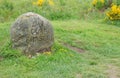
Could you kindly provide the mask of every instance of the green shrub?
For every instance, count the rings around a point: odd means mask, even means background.
[[[117,0],[116,3],[118,5],[120,5],[120,0]]]
[[[107,8],[111,6],[112,2],[112,0],[93,0],[92,5],[99,10],[102,10]]]

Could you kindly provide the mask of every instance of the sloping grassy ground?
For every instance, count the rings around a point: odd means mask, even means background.
[[[70,20],[66,21],[52,21],[52,23],[54,28],[55,36],[55,43],[52,50],[52,54],[48,55],[44,54],[40,54],[37,56],[33,58],[29,59],[29,58],[25,56],[11,48],[10,38],[9,31],[11,23],[12,22],[5,23],[1,23],[0,26],[0,78],[112,78],[119,78],[120,76],[120,61],[119,63],[120,57],[120,27],[105,24],[98,20],[89,21],[79,20]],[[69,47],[67,46],[65,45],[69,45]],[[77,50],[75,49],[79,49],[79,51]]]
[[[0,0],[0,22],[4,22],[8,21],[8,22],[12,20],[12,21],[14,20],[20,15],[27,12],[34,12],[39,14],[51,20],[56,20],[71,19],[76,19],[83,18],[84,14],[88,12],[88,8],[89,8],[92,6],[88,3],[92,3],[91,0],[87,0],[83,1],[79,0],[52,0],[54,1],[54,5],[52,6],[50,6],[47,2],[44,6],[44,4],[41,6],[34,5],[33,2],[35,2],[38,0],[19,0],[21,1],[17,0]],[[49,1],[47,0],[42,0],[45,1]]]
[[[41,8],[32,4],[32,2],[36,1],[38,0],[6,0],[8,2],[2,3],[1,3],[3,0],[0,1],[0,22],[4,22],[5,23],[0,23],[0,78],[120,78],[120,61],[119,63],[120,57],[120,29],[119,25],[117,26],[113,25],[109,25],[97,19],[99,18],[103,18],[100,20],[103,20],[104,13],[99,13],[95,11],[91,12],[87,11],[90,9],[91,5],[91,0],[83,0],[85,1],[79,0],[55,0],[55,6],[53,7],[48,7]],[[54,28],[55,38],[55,43],[52,49],[52,54],[39,54],[38,56],[31,58],[31,59],[23,55],[18,51],[11,48],[10,37],[10,27],[14,19],[15,19],[20,15],[23,13],[27,12],[30,11],[38,13],[45,17],[53,20],[52,23]],[[88,20],[83,20],[83,18]],[[70,19],[68,20],[65,19]]]

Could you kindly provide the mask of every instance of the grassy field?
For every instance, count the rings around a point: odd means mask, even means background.
[[[33,2],[37,2],[37,0],[19,0],[21,1],[15,0],[0,0],[0,22],[4,22],[8,21],[8,22],[12,20],[12,21],[18,17],[20,15],[27,12],[33,12],[38,13],[43,16],[51,20],[56,20],[71,19],[76,19],[83,18],[84,14],[88,12],[88,9],[92,8],[91,7],[91,5],[89,4],[91,1],[92,0],[87,0],[83,1],[77,0],[73,1],[73,0],[66,1],[62,0],[53,0],[54,2],[54,6],[51,6],[47,3],[41,7],[41,6],[34,5]],[[44,1],[46,0],[42,0]]]
[[[34,5],[31,3],[38,0],[0,0],[0,78],[120,78],[120,24],[118,19],[117,24],[118,25],[109,24],[104,21],[105,16],[105,12],[101,12],[97,10],[96,10],[91,6],[92,0],[83,0],[85,1],[79,0],[54,0],[54,6],[49,6],[48,4],[41,7],[39,6]],[[29,57],[23,55],[20,51],[16,50],[11,47],[10,36],[10,28],[12,24],[17,17],[26,12],[33,12],[38,13],[47,18],[50,19],[54,29],[55,38],[55,42],[52,48],[52,52],[48,54],[42,53],[44,54],[39,54],[36,56],[32,58],[27,58]]]
[[[76,20],[67,20],[65,21],[52,21],[53,27],[54,27],[55,37],[55,43],[52,50],[52,54],[48,55],[44,54],[41,54],[35,57],[30,59],[27,57],[20,54],[19,52],[12,49],[9,42],[10,38],[9,34],[9,30],[11,23],[12,22],[5,23],[1,23],[0,26],[0,50],[2,51],[0,55],[1,55],[0,60],[0,77],[3,78],[119,78],[120,76],[120,61],[119,63],[120,57],[120,28],[116,26],[110,25],[105,24],[98,20],[94,21]]]

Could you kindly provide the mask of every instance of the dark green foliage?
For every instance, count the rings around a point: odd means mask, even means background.
[[[116,4],[119,5],[120,5],[120,0],[116,0]]]

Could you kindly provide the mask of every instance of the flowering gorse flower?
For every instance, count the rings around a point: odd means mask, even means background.
[[[98,0],[93,0],[92,4],[95,6],[97,4]]]
[[[54,4],[53,0],[48,0],[49,5],[53,6]]]
[[[37,2],[33,2],[33,4],[40,6],[42,6],[44,2],[44,0],[38,0]]]
[[[114,5],[114,3],[110,9],[111,10],[106,13],[107,17],[111,20],[120,20],[120,6]]]
[[[33,2],[33,5],[42,6],[46,3],[50,5],[51,6],[52,6],[54,5],[54,1],[52,0],[38,0],[35,2]]]
[[[105,2],[105,0],[100,0],[100,2],[104,4]]]

